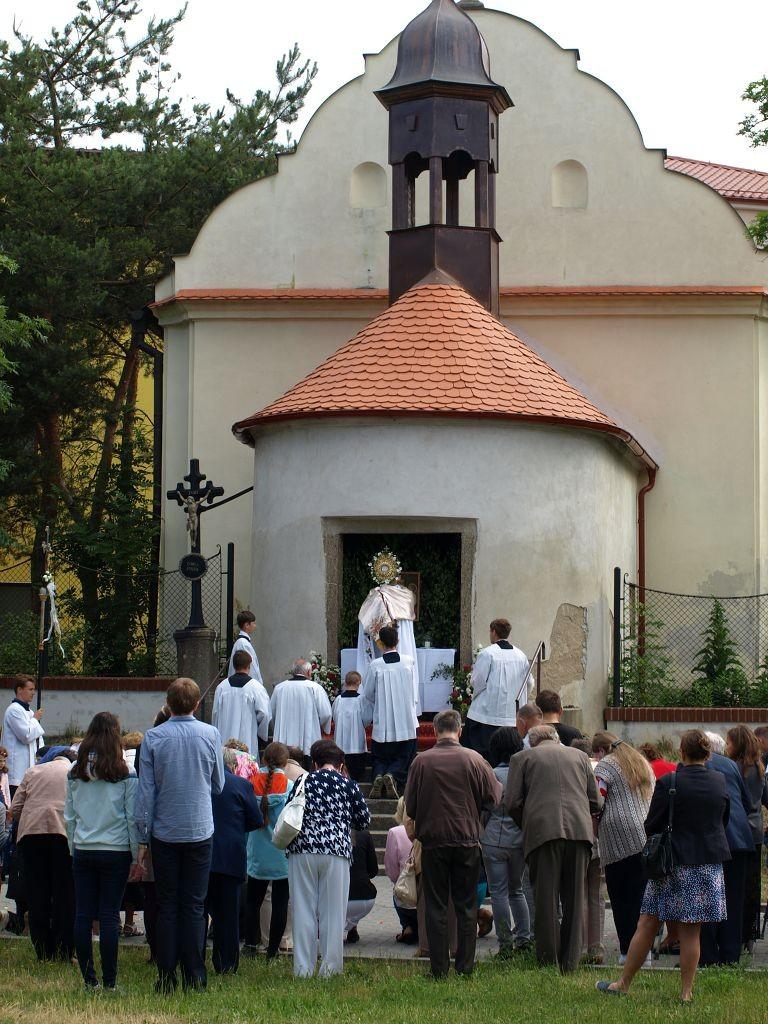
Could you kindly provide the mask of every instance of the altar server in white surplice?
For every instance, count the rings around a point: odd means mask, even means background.
[[[32,712],[31,705],[35,692],[35,683],[30,677],[16,676],[13,680],[14,697],[4,713],[0,742],[8,751],[7,764],[8,782],[12,796],[20,784],[27,769],[35,764],[36,751],[41,744],[44,736],[44,730],[40,723],[42,709]]]
[[[233,658],[235,672],[227,679],[221,682],[216,689],[212,713],[212,723],[218,730],[224,743],[233,738],[238,739],[247,746],[250,754],[257,758],[259,751],[259,739],[264,745],[267,741],[271,716],[270,700],[263,683],[251,678],[248,671],[251,663],[250,655],[247,651],[241,650],[234,653]]]
[[[246,610],[238,613],[237,618],[239,633],[233,645],[227,672],[228,678],[235,673],[234,656],[237,651],[246,651],[251,658],[248,674],[252,678],[263,684],[263,680],[260,670],[258,659],[252,641],[252,636],[256,629],[256,623],[254,613]]]
[[[345,754],[345,763],[350,776],[356,781],[361,781],[364,775],[367,759],[367,740],[365,727],[372,723],[373,707],[360,693],[361,677],[357,671],[351,671],[346,674],[343,691],[336,698],[332,707],[332,713],[334,725],[334,740]]]
[[[381,797],[396,798],[404,787],[411,761],[415,755],[418,724],[418,686],[415,676],[413,660],[398,653],[398,630],[392,625],[380,628],[378,639],[383,655],[371,662],[363,681],[361,694],[373,707],[373,725],[371,750],[374,780],[370,795],[374,800]]]
[[[467,720],[461,735],[461,744],[488,757],[490,738],[496,729],[502,726],[516,726],[518,703],[523,706],[527,701],[530,664],[525,654],[508,641],[512,625],[505,619],[494,619],[490,625],[490,636],[491,644],[480,652],[474,664],[471,681],[473,689],[473,697],[467,715]]]
[[[271,697],[271,708],[274,725],[273,739],[286,745],[299,747],[308,756],[313,743],[320,739],[322,734],[331,732],[332,710],[327,694],[320,684],[311,679],[312,666],[308,661],[301,659],[293,662],[291,678],[276,685]]]

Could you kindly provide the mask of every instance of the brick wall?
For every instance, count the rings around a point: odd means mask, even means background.
[[[664,738],[676,743],[683,732],[692,727],[725,735],[729,728],[736,724],[745,724],[752,728],[762,724],[768,724],[768,708],[686,708],[664,707],[659,708],[641,707],[605,707],[604,714],[606,729],[633,743],[654,742]]]
[[[100,711],[110,711],[119,717],[123,730],[144,732],[151,727],[156,714],[165,701],[165,693],[173,677],[130,678],[122,677],[53,676],[44,678],[42,688],[43,717],[41,723],[49,737],[59,736],[66,731],[84,732],[94,714]],[[13,698],[12,677],[0,677],[0,688],[5,694],[0,693],[0,714]]]

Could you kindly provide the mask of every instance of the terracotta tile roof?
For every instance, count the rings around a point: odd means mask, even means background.
[[[501,298],[532,297],[582,297],[586,298],[621,297],[709,297],[743,297],[768,295],[764,285],[625,285],[553,286],[528,286],[500,287]]]
[[[562,298],[581,297],[585,298],[666,297],[749,296],[766,294],[765,286],[759,285],[602,285],[548,286],[509,286],[500,288],[501,298]],[[346,289],[316,287],[318,288],[276,289],[255,288],[183,289],[171,296],[152,304],[152,308],[159,308],[174,302],[302,302],[339,301],[343,302],[362,301],[385,302],[389,296],[385,289]]]
[[[362,288],[356,289],[322,288],[280,288],[276,289],[258,288],[199,288],[197,289],[181,289],[173,295],[151,304],[151,308],[158,308],[177,301],[206,301],[210,302],[237,301],[276,301],[295,300],[314,301],[331,300],[335,301],[364,300],[387,300],[388,294],[385,289]]]
[[[275,421],[334,416],[389,415],[431,415],[522,419],[603,430],[621,438],[640,457],[645,456],[637,442],[457,284],[422,283],[413,287],[308,375],[276,401],[233,426],[234,433],[246,443],[253,443],[252,429]]]
[[[725,198],[732,201],[761,202],[768,204],[768,171],[761,171],[678,157],[668,157],[665,161],[665,168],[694,177],[716,190]]]

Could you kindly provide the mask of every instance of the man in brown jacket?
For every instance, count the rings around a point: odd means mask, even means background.
[[[590,760],[585,753],[561,744],[555,727],[543,724],[529,731],[531,748],[520,752],[511,758],[504,801],[507,811],[523,831],[524,852],[534,889],[536,954],[539,964],[556,964],[563,973],[574,970],[579,962],[582,948],[587,869],[593,842],[592,816],[599,811],[600,801]],[[558,903],[562,904],[562,921],[558,922]]]
[[[455,964],[457,973],[471,974],[474,964],[477,934],[477,889],[481,856],[479,840],[482,829],[481,815],[489,812],[501,800],[502,788],[482,755],[460,745],[461,719],[456,711],[449,710],[437,714],[433,723],[436,736],[436,746],[417,757],[411,767],[405,791],[405,810],[415,823],[415,833],[422,845],[422,866],[421,883],[424,889],[426,925],[432,975],[444,977],[450,968],[447,920],[449,898],[454,907],[457,923],[457,946]]]

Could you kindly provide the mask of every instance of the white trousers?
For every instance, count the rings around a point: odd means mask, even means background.
[[[344,927],[348,898],[350,873],[348,859],[329,855],[301,853],[288,856],[289,885],[293,912],[294,977],[311,977],[314,973],[319,953],[321,961],[317,976],[326,977],[343,971],[343,951]]]
[[[344,930],[345,935],[373,910],[375,903],[375,898],[364,900],[349,900],[347,904],[346,915],[346,920]]]

